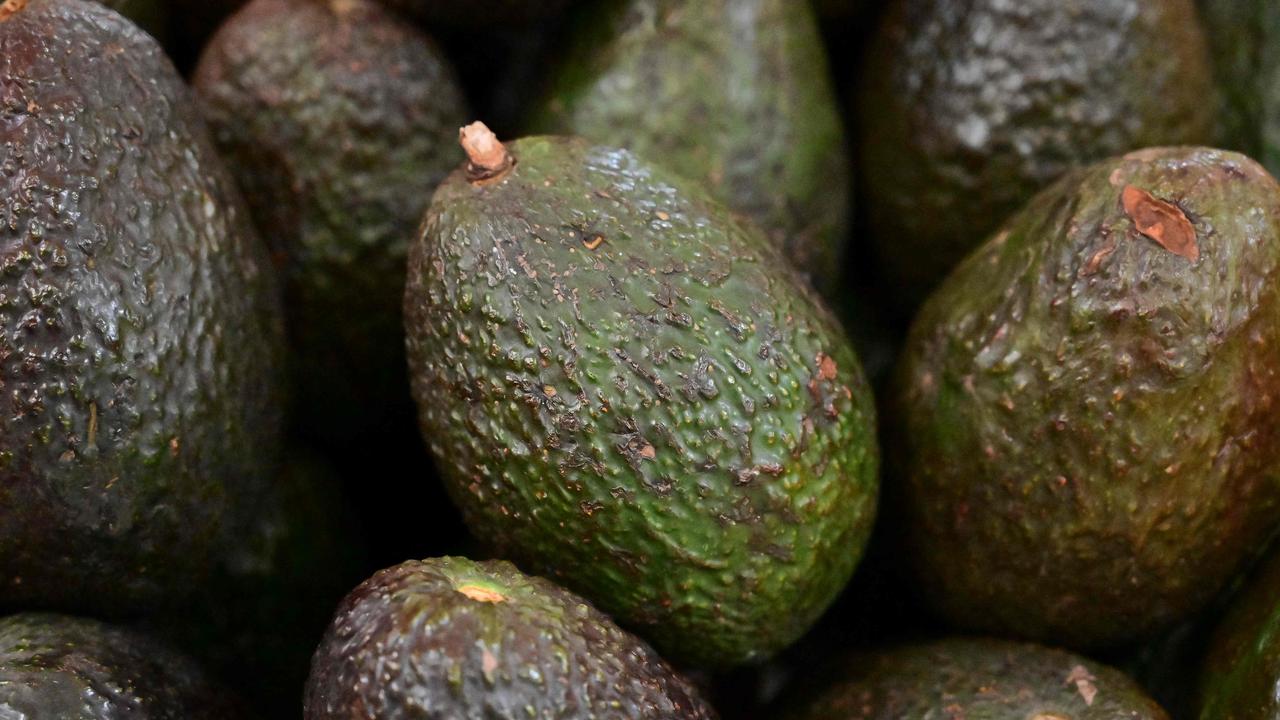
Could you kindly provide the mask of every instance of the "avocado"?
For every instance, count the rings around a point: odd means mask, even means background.
[[[423,432],[471,531],[490,547],[585,596],[678,662],[720,667],[762,658],[789,644],[808,628],[849,579],[870,532],[877,493],[878,454],[871,397],[857,357],[828,310],[759,230],[739,220],[697,186],[621,150],[566,137],[532,137],[513,142],[509,152],[478,122],[462,132],[470,163],[439,186],[410,257],[405,312],[411,379]]]
[[[1218,111],[1220,139],[1226,146],[1246,153],[1256,158],[1273,173],[1280,171],[1280,5],[1266,0],[1201,0],[1200,5],[1223,102]]]
[[[791,720],[923,720],[927,718],[960,718],[980,720],[1167,720],[1167,714],[1121,671],[1062,650],[1011,641],[974,638],[949,638],[856,655],[840,666],[839,680],[787,717]]]
[[[0,373],[5,385],[5,423],[0,426],[0,606],[115,614],[139,612],[192,591],[220,546],[232,506],[253,507],[276,467],[282,410],[282,313],[270,259],[251,225],[233,181],[218,157],[189,92],[153,39],[103,5],[79,0],[32,0],[6,3],[0,11],[0,214]]]
[[[971,250],[1034,194],[1068,170],[1145,146],[1209,143],[1212,139],[1214,89],[1206,47],[1192,0],[894,0],[885,13],[863,69],[858,101],[861,182],[872,241],[901,308],[912,308]]]
[[[455,137],[467,114],[452,68],[429,38],[372,0],[254,0],[223,26],[205,50],[194,76],[194,87],[217,143],[245,194],[258,229],[273,242],[285,278],[289,334],[301,407],[297,413],[309,432],[329,442],[361,447],[389,434],[390,424],[414,425],[407,378],[401,313],[406,252],[436,185],[463,159]]]
[[[1276,478],[1280,439],[1274,419],[1280,394],[1280,187],[1256,162],[1235,153],[1203,148],[1145,149],[1070,173],[1037,196],[951,274],[916,316],[898,369],[893,436],[896,463],[903,471],[904,524],[919,579],[927,595],[946,617],[963,627],[1082,648],[1111,646],[1155,633],[1201,608],[1263,543],[1280,517]]]
[[[525,24],[559,14],[575,0],[380,0],[386,5],[422,22],[428,27],[444,26],[470,28],[498,27]]]
[[[539,132],[577,135],[604,145],[622,147],[702,185],[721,202],[753,219],[792,262],[835,299],[849,220],[849,164],[842,125],[822,43],[810,4],[791,0],[605,0],[580,21],[565,58],[552,73],[546,100],[531,126]]]
[[[1275,690],[1280,684],[1280,586],[1280,553],[1273,552],[1252,577],[1242,593],[1232,601],[1230,609],[1215,630],[1200,669],[1198,716],[1202,720],[1237,720],[1274,718],[1280,716],[1280,698]]]
[[[530,718],[661,720],[711,720],[715,714],[693,687],[641,640],[624,631],[581,598],[542,578],[525,575],[506,561],[475,562],[458,556],[406,562],[379,572],[345,597],[315,654],[305,696],[306,720],[337,720],[351,717],[514,720]]]
[[[221,720],[247,717],[222,688],[215,686],[189,658],[142,634],[89,619],[47,613],[24,613],[0,619],[0,712],[6,718],[40,720]]]

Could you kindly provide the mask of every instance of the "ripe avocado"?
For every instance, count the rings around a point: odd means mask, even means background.
[[[641,640],[625,632],[581,598],[541,578],[527,576],[505,561],[474,562],[465,558],[447,557],[407,562],[377,573],[346,596],[315,654],[305,697],[305,720],[344,720],[355,716],[385,718],[524,720],[528,718],[663,720],[710,720],[716,716],[695,689]]]
[[[989,639],[952,638],[855,656],[841,668],[840,680],[787,718],[791,720],[922,720],[926,718],[959,718],[983,720],[1167,720],[1167,714],[1122,672],[1071,653],[1031,644]]]
[[[1076,647],[1106,647],[1156,632],[1202,607],[1260,546],[1280,518],[1276,479],[1280,445],[1275,418],[1280,392],[1280,187],[1257,163],[1237,153],[1201,148],[1145,149],[1071,173],[1035,198],[957,269],[927,301],[912,327],[899,368],[894,431],[896,464],[904,468],[905,526],[921,583],[944,615],[965,628],[1009,634]]]
[[[987,235],[1035,193],[1069,169],[1145,146],[1211,142],[1214,91],[1206,48],[1192,0],[895,0],[885,14],[864,68],[859,97],[861,172],[871,234],[885,273],[894,281],[903,306],[914,305]]]
[[[478,122],[462,134],[472,162],[439,187],[410,256],[406,316],[411,377],[423,433],[473,534],[498,551],[584,595],[677,661],[719,667],[766,657],[799,637],[825,609],[853,573],[871,528],[878,485],[873,403],[857,357],[832,316],[768,240],[692,184],[623,151],[567,137],[533,137],[514,142],[509,152]]]
[[[1280,697],[1276,694],[1280,683],[1280,617],[1280,554],[1273,553],[1250,581],[1216,629],[1201,668],[1199,714],[1200,720],[1231,720],[1266,719],[1280,717]]]
[[[808,3],[794,0],[608,0],[580,20],[566,56],[553,73],[550,92],[532,126],[539,132],[578,135],[595,143],[624,148],[702,185],[717,199],[754,220],[795,265],[805,271],[834,299],[849,222],[848,160],[843,129],[816,20]]]
[[[451,67],[429,38],[372,0],[254,0],[222,27],[205,50],[193,81],[216,141],[245,194],[258,229],[275,244],[285,280],[289,332],[299,387],[300,417],[309,431],[332,443],[368,448],[369,442],[390,434],[393,423],[412,428],[413,414],[405,368],[402,309],[406,251],[436,186],[463,158],[455,136],[467,113]]]
[[[1280,171],[1280,4],[1267,0],[1201,0],[1200,5],[1223,102],[1218,112],[1220,141],[1256,158],[1273,173]]]
[[[153,39],[111,10],[82,0],[7,2],[0,11],[0,193],[0,371],[4,384],[4,424],[0,426],[0,606],[114,613],[136,612],[190,590],[217,550],[231,504],[252,507],[276,468],[281,418],[282,315],[270,261],[184,85]]]
[[[0,716],[22,720],[223,720],[247,717],[222,689],[213,685],[192,661],[144,635],[92,620],[55,614],[25,613],[0,619]]]

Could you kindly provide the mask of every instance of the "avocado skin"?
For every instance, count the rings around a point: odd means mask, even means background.
[[[305,701],[306,720],[346,719],[356,714],[385,720],[475,718],[521,720],[525,718],[664,720],[712,720],[715,714],[693,687],[641,640],[627,633],[583,599],[543,579],[525,575],[506,561],[475,562],[464,558],[448,557],[406,562],[375,574],[344,599],[314,658]],[[461,592],[469,586],[497,593],[502,599],[478,600]]]
[[[579,592],[678,662],[719,667],[765,657],[792,642],[812,624],[848,580],[870,533],[878,485],[874,406],[856,356],[831,315],[758,230],[742,224],[705,193],[628,152],[560,137],[534,137],[510,145],[517,164],[504,181],[482,187],[470,184],[461,170],[439,187],[410,258],[406,311],[411,378],[424,434],[473,535],[508,557]]]
[[[286,283],[288,326],[300,405],[297,414],[309,432],[329,442],[362,447],[388,433],[390,424],[414,425],[405,367],[402,310],[405,255],[436,185],[463,160],[456,133],[468,116],[452,68],[429,38],[373,1],[255,0],[226,23],[207,47],[194,76],[194,86],[217,143],[242,188],[259,231],[274,243]]]
[[[906,527],[920,582],[943,614],[959,626],[1080,647],[1110,646],[1157,632],[1198,609],[1237,572],[1280,518],[1275,481],[1280,442],[1273,421],[1280,389],[1280,187],[1258,164],[1239,154],[1201,148],[1163,148],[1140,151],[1072,172],[1033,200],[952,274],[922,308],[910,333],[899,369],[894,440],[903,478]],[[1195,264],[1138,234],[1119,199],[1128,184],[1179,206],[1194,226],[1201,255]]]
[[[882,267],[904,307],[913,307],[983,239],[1034,194],[1068,170],[1145,146],[1208,143],[1212,138],[1214,89],[1204,40],[1191,0],[1088,0],[1066,3],[1055,0],[895,0],[885,13],[864,67],[858,101],[861,180],[872,238]]]
[[[68,720],[223,720],[247,717],[222,689],[213,685],[190,659],[139,633],[88,619],[46,613],[24,613],[0,619],[0,704],[7,717]]]
[[[1280,5],[1266,0],[1201,0],[1200,7],[1223,103],[1218,111],[1220,143],[1255,157],[1274,174],[1280,170]]]
[[[1280,624],[1280,554],[1273,553],[1255,574],[1216,629],[1201,665],[1198,716],[1202,720],[1242,720],[1280,717],[1280,701],[1275,692],[1280,683]]]
[[[1047,720],[1069,718],[1076,720],[1167,720],[1167,714],[1124,674],[1112,668],[1062,650],[1003,640],[968,638],[951,638],[854,656],[841,666],[839,681],[791,715],[787,720],[892,720],[934,718],[966,718],[970,720]],[[1086,701],[1089,685],[1096,693]],[[1082,686],[1076,677],[1089,684]]]
[[[0,124],[0,326],[0,377],[5,378],[6,422],[0,430],[0,606],[117,614],[138,612],[190,592],[220,547],[226,518],[234,503],[253,508],[278,459],[282,342],[281,312],[271,265],[185,87],[155,42],[117,14],[97,4],[72,0],[35,0],[0,25],[0,102],[6,121]]]
[[[827,60],[813,11],[806,2],[788,0],[608,0],[578,22],[568,53],[552,74],[548,96],[531,125],[539,132],[576,135],[597,143],[624,148],[702,185],[716,198],[755,221],[796,266],[806,272],[825,293],[835,298],[849,222],[849,158]]]

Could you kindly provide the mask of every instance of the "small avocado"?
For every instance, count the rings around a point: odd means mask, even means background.
[[[1201,0],[1200,4],[1222,100],[1218,115],[1220,140],[1228,146],[1257,158],[1274,174],[1280,170],[1280,4],[1267,0]]]
[[[1037,192],[1068,170],[1145,146],[1211,143],[1214,89],[1206,46],[1192,0],[894,0],[884,15],[863,70],[858,102],[861,179],[873,244],[903,307],[912,307],[986,236]]]
[[[0,10],[0,245],[0,373],[4,386],[5,422],[0,425],[0,606],[121,614],[138,612],[189,593],[221,547],[230,509],[239,503],[252,508],[276,469],[282,411],[283,315],[271,264],[184,84],[153,39],[121,16],[97,3],[74,0],[14,0]]]
[[[1280,395],[1280,187],[1259,164],[1239,154],[1204,148],[1154,148],[1077,169],[1037,196],[951,274],[925,304],[912,327],[898,371],[893,430],[896,464],[903,468],[904,522],[919,581],[942,614],[962,627],[1084,648],[1112,646],[1164,629],[1200,608],[1234,576],[1280,520],[1276,465],[1280,459],[1280,428],[1274,420]]]
[[[552,74],[549,93],[532,125],[537,132],[576,135],[595,143],[624,148],[702,185],[712,196],[753,220],[799,269],[803,270],[834,299],[849,222],[849,159],[825,51],[810,4],[796,0],[603,0],[579,21],[569,51]]]
[[[853,572],[870,532],[878,489],[874,406],[857,357],[829,311],[760,231],[738,219],[697,186],[621,150],[561,136],[519,139],[508,150],[479,122],[462,132],[471,162],[439,187],[410,256],[406,316],[411,377],[423,433],[473,534],[496,550],[582,594],[678,662],[722,667],[766,657],[798,638],[831,602]]]
[[[841,667],[838,681],[786,718],[790,720],[926,720],[934,717],[976,720],[1168,720],[1165,712],[1122,672],[1063,650],[1003,640],[968,638],[953,638],[856,655]]]
[[[429,38],[372,0],[254,0],[224,25],[208,45],[194,76],[194,85],[217,144],[239,182],[260,232],[274,244],[285,278],[288,327],[301,407],[298,414],[308,431],[328,442],[360,447],[389,434],[392,422],[412,427],[413,414],[405,368],[402,308],[406,251],[436,186],[463,158],[455,137],[467,115],[452,67]]]
[[[1280,631],[1280,553],[1273,552],[1257,571],[1216,629],[1201,667],[1198,716],[1202,720],[1267,720],[1280,716]]]
[[[313,659],[305,697],[305,720],[346,720],[353,717],[512,720],[551,718],[567,720],[713,720],[715,713],[692,686],[640,639],[628,634],[583,599],[541,578],[525,575],[506,561],[475,562],[458,556],[406,562],[378,573],[351,592],[342,602]]]
[[[212,684],[194,662],[148,636],[93,620],[55,614],[29,613],[0,618],[0,717],[22,720],[223,720],[247,717],[222,688]]]

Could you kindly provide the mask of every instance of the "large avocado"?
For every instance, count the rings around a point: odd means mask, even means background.
[[[1237,571],[1280,519],[1276,403],[1280,396],[1280,187],[1258,164],[1240,154],[1201,148],[1145,149],[1071,173],[1032,200],[948,278],[916,317],[899,369],[894,436],[904,472],[905,524],[920,579],[935,605],[962,627],[1005,633],[1077,647],[1108,646],[1158,630],[1202,607]]]
[[[904,306],[913,305],[985,237],[1035,193],[1069,169],[1145,146],[1210,142],[1214,92],[1206,48],[1191,0],[895,0],[887,10],[864,68],[859,99],[861,174],[872,237],[882,264]]]
[[[478,123],[463,134],[473,161],[440,186],[410,256],[406,311],[411,378],[423,432],[475,537],[582,594],[678,661],[726,666],[767,656],[800,636],[834,598],[857,564],[871,527],[878,487],[874,408],[857,358],[832,317],[761,232],[739,221],[698,187],[621,150],[563,137],[532,137],[514,142],[509,153]]]
[[[208,565],[233,502],[251,507],[275,468],[280,420],[281,312],[269,260],[181,80],[154,41],[112,10],[82,0],[7,2],[0,11],[0,234],[0,358],[5,423],[0,426],[0,606],[130,612],[182,594]]]
[[[1223,101],[1218,114],[1220,141],[1257,158],[1273,173],[1280,171],[1280,4],[1267,0],[1201,0],[1200,4]]]
[[[1199,719],[1204,720],[1269,720],[1280,716],[1280,581],[1280,554],[1273,552],[1251,580],[1242,594],[1234,599],[1230,610],[1214,632],[1209,650],[1202,663],[1199,693]]]
[[[474,562],[465,558],[447,557],[405,563],[379,572],[346,596],[315,654],[305,697],[305,720],[343,720],[355,718],[446,720],[469,718],[492,720],[558,719],[567,720],[710,720],[716,716],[694,688],[642,641],[624,631],[582,599],[541,578],[527,576],[505,561]]]
[[[401,312],[406,251],[436,186],[463,158],[455,137],[467,114],[452,69],[430,39],[371,0],[254,0],[224,25],[205,50],[193,82],[216,141],[241,186],[260,232],[274,243],[284,267],[289,331],[299,385],[300,415],[307,429],[329,441],[364,447],[386,435],[396,420],[411,428],[413,415],[406,373]]]
[[[700,184],[729,207],[752,218],[795,265],[810,274],[834,298],[847,231],[849,160],[826,57],[813,13],[807,2],[792,0],[606,0],[580,21],[570,50],[553,74],[550,92],[533,127],[540,132],[578,135],[596,143],[624,148]]]
[[[838,681],[789,716],[788,720],[924,720],[930,718],[976,720],[1166,720],[1168,715],[1131,680],[1117,670],[1062,650],[1001,640],[955,638],[856,655],[841,667]]]
[[[144,635],[91,620],[55,614],[26,613],[0,619],[0,717],[16,720],[222,720],[247,717],[222,689],[212,684],[194,662]]]

